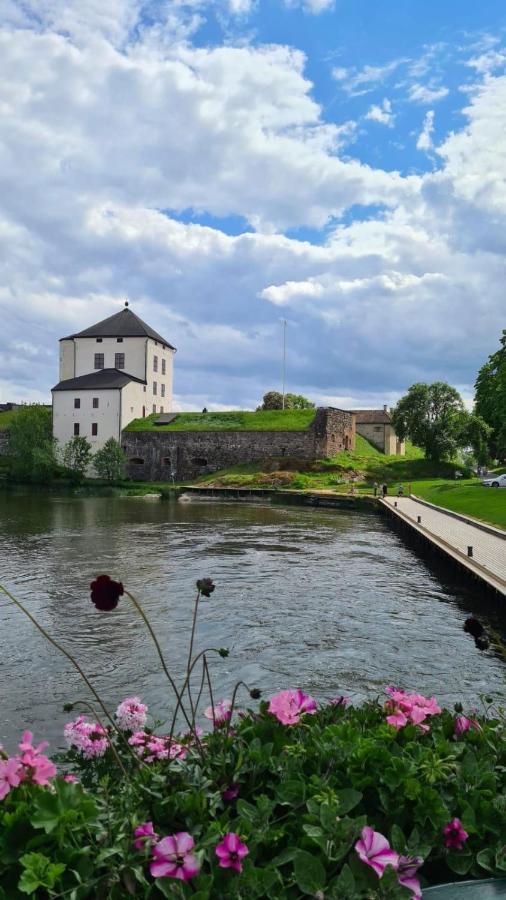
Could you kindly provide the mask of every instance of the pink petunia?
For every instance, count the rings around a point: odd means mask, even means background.
[[[391,848],[387,839],[381,834],[375,831],[369,826],[364,826],[361,833],[361,838],[355,843],[355,849],[362,862],[372,867],[379,878],[383,875],[386,866],[390,865],[396,870],[400,859],[398,854]]]
[[[297,690],[285,690],[280,692],[272,697],[269,703],[268,711],[276,717],[282,724],[289,725],[298,724],[302,714],[316,714],[317,705],[316,700],[299,689]]]
[[[231,783],[222,793],[222,799],[225,801],[230,801],[234,799],[238,796],[240,791],[238,783]]]
[[[139,850],[143,850],[147,843],[156,843],[158,836],[154,831],[153,824],[151,821],[147,821],[134,829],[134,847]]]
[[[153,846],[153,860],[150,865],[151,875],[156,878],[165,877],[175,878],[186,882],[198,874],[200,868],[197,859],[192,853],[194,846],[194,841],[190,834],[182,832],[164,838]]]
[[[390,686],[385,689],[391,698],[385,703],[385,708],[388,713],[386,721],[398,730],[409,723],[418,725],[421,731],[429,731],[429,726],[422,724],[428,716],[432,716],[441,713],[441,709],[434,698],[427,698],[420,694],[410,693]]]
[[[414,857],[400,856],[397,869],[398,882],[404,887],[412,891],[412,895],[411,900],[421,900],[422,897],[420,881],[415,877],[418,869],[423,863],[422,857]]]
[[[204,716],[214,722],[216,726],[222,726],[230,720],[231,716],[231,707],[232,705],[230,700],[222,700],[213,708],[211,705],[204,710]]]
[[[249,852],[247,845],[241,842],[238,834],[234,833],[227,833],[224,837],[221,843],[216,846],[215,853],[219,860],[219,866],[223,868],[231,868],[239,873],[242,872],[242,861]]]
[[[6,760],[0,760],[0,800],[3,800],[12,788],[19,785],[23,778],[23,769],[19,759],[13,757]]]
[[[468,839],[469,835],[463,828],[460,819],[455,818],[443,828],[444,842],[446,847],[459,850],[463,849],[465,841]]]
[[[460,715],[456,717],[454,725],[454,736],[459,737],[466,732],[472,729],[480,730],[479,723],[475,720],[465,717],[467,716]]]

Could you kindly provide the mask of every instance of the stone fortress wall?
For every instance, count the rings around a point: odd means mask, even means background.
[[[314,419],[307,431],[169,431],[123,432],[121,443],[127,458],[126,474],[137,480],[161,481],[170,479],[187,480],[231,466],[285,456],[309,460],[325,458],[347,449],[355,450],[355,421],[352,413],[333,408],[318,408]]]

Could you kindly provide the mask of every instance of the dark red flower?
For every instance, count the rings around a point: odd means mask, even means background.
[[[100,575],[90,584],[91,594],[91,599],[96,608],[102,611],[111,611],[117,607],[119,598],[124,593],[123,584],[113,580],[107,575]]]
[[[204,596],[210,598],[211,594],[215,590],[215,586],[213,582],[210,578],[205,578],[197,581],[196,586],[199,592]]]

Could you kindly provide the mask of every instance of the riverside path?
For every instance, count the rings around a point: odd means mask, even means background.
[[[474,575],[486,582],[499,593],[506,596],[506,532],[485,524],[446,510],[412,497],[387,497],[380,501],[390,514],[395,516],[407,526],[417,532],[428,541],[443,551]]]

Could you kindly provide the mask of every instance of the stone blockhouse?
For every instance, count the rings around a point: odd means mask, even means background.
[[[138,480],[186,480],[242,463],[260,462],[270,458],[294,457],[309,460],[329,457],[344,450],[353,450],[355,446],[355,421],[352,413],[333,408],[319,408],[312,423],[306,431],[167,431],[123,432],[121,442],[127,458],[127,475]]]
[[[393,427],[388,407],[386,405],[380,410],[355,410],[356,432],[365,438],[376,447],[387,455],[405,455],[405,444],[399,440]]]

